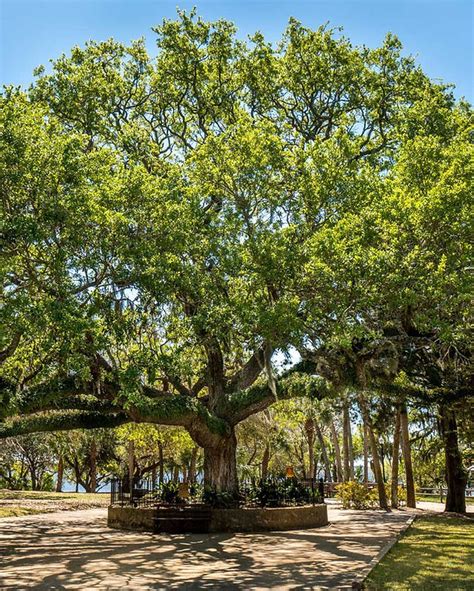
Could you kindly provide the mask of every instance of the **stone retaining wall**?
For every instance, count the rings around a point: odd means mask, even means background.
[[[157,512],[157,508],[144,508],[124,507],[112,505],[108,507],[108,526],[113,528],[137,530],[142,531],[154,531],[154,522]]]
[[[210,531],[219,532],[233,531],[248,532],[280,530],[306,529],[328,525],[327,507],[324,503],[312,506],[303,506],[272,508],[253,508],[213,509],[210,527]]]
[[[328,525],[327,507],[324,503],[318,505],[275,508],[246,508],[224,509],[212,509],[209,527],[209,532],[250,532],[280,530],[307,529]],[[110,506],[108,510],[108,523],[109,527],[145,531],[154,531],[154,520],[159,514],[160,509],[154,508],[141,508]]]

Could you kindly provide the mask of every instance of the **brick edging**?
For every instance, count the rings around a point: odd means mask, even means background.
[[[365,573],[358,576],[352,581],[352,589],[360,590],[364,589],[364,582],[370,574],[375,566],[380,562],[391,549],[399,540],[404,533],[408,530],[418,516],[419,515],[412,515],[407,521],[405,525],[399,531],[393,539],[383,546],[379,552],[372,558],[368,565],[368,569]]]

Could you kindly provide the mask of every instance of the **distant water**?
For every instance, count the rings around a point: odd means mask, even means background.
[[[76,484],[70,481],[64,480],[63,483],[62,492],[75,492],[76,490]],[[108,483],[98,488],[97,492],[109,493],[111,492],[111,488],[110,483]],[[78,492],[85,492],[85,489],[81,486],[78,487]]]

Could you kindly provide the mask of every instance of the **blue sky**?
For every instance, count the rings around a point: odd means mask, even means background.
[[[473,2],[465,0],[338,0],[327,1],[277,0],[195,0],[191,2],[170,0],[0,0],[0,84],[17,84],[28,85],[33,79],[32,70],[67,51],[74,45],[82,45],[89,39],[101,40],[111,37],[127,42],[145,35],[151,50],[154,43],[150,27],[176,14],[176,6],[187,10],[195,4],[200,15],[207,19],[226,18],[235,22],[242,37],[260,29],[270,40],[278,40],[290,16],[294,16],[308,26],[315,27],[328,21],[335,26],[343,26],[345,33],[356,44],[379,45],[387,31],[397,34],[403,43],[406,53],[414,54],[429,76],[456,85],[455,94],[473,100]]]

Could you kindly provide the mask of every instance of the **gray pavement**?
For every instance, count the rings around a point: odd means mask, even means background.
[[[211,534],[161,535],[113,530],[106,527],[106,510],[98,509],[53,513],[24,517],[0,519],[0,589],[18,590],[27,589],[49,590],[56,589],[79,590],[212,589],[233,590],[268,589],[335,589],[350,588],[353,580],[369,570],[369,562],[404,528],[413,511],[342,511],[337,504],[329,504],[330,525],[318,529],[254,534]]]

